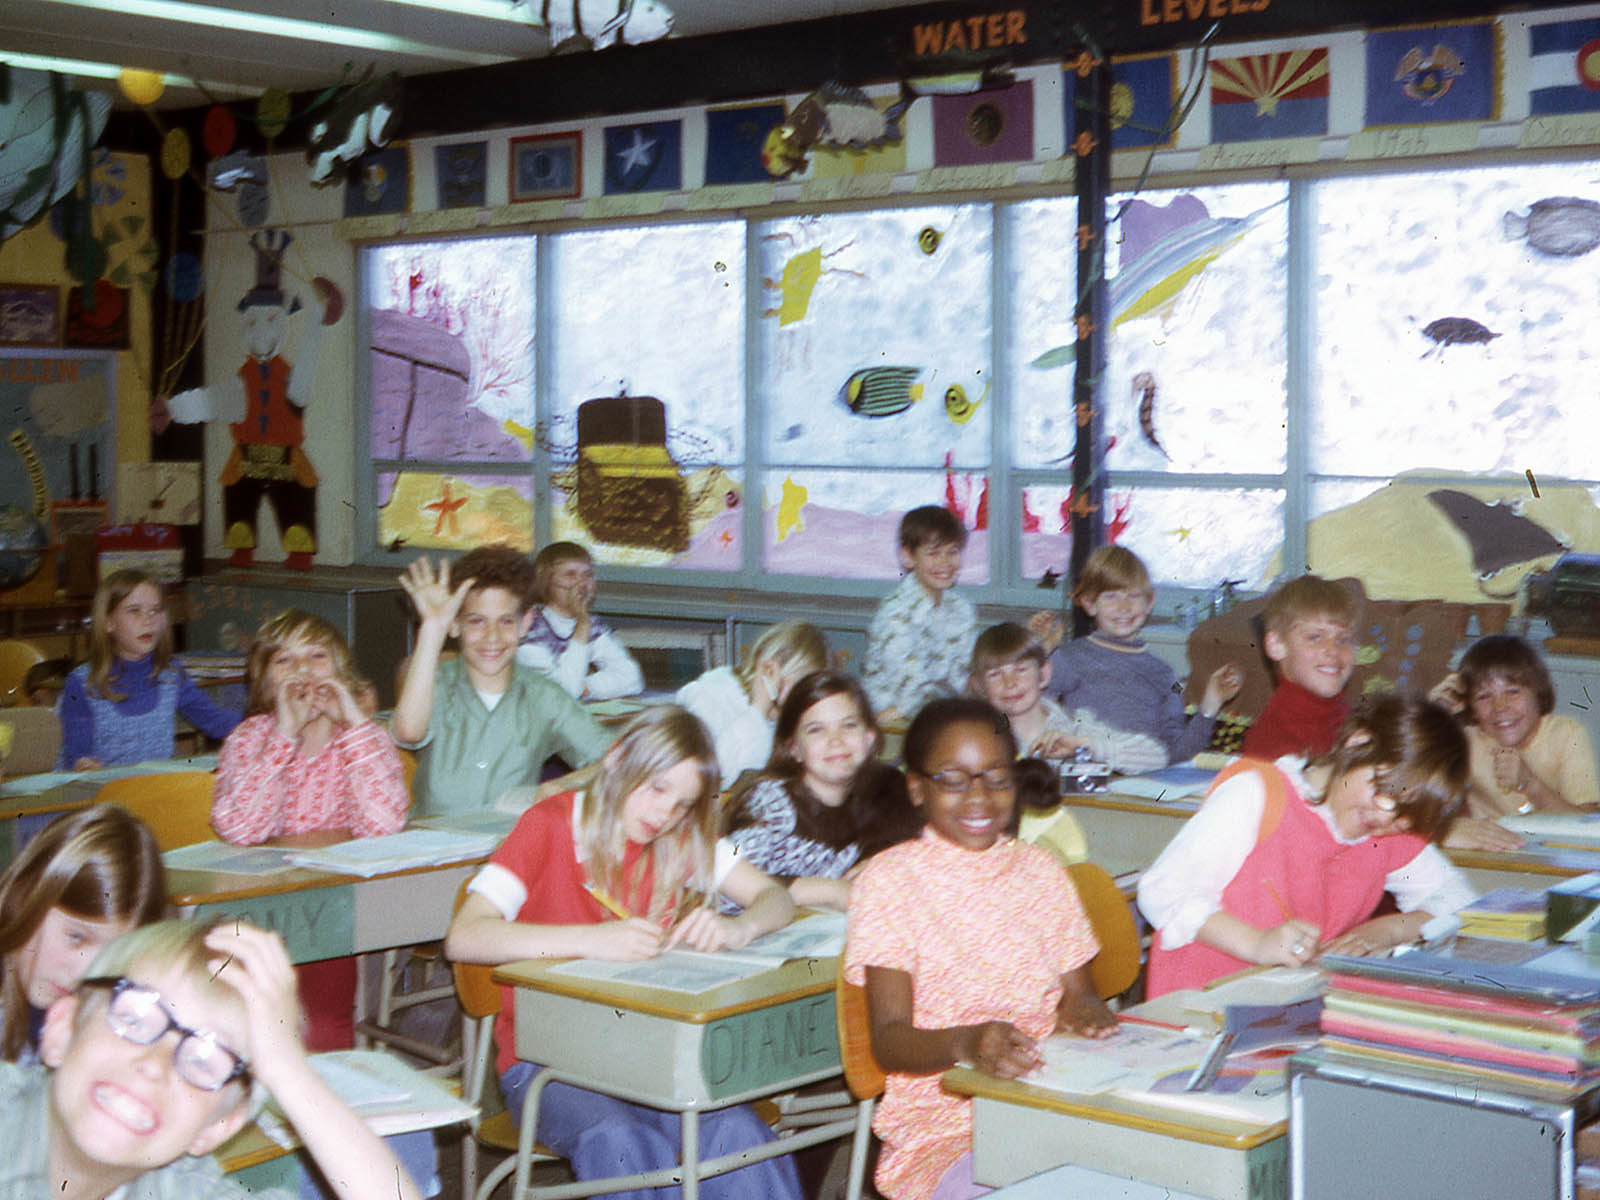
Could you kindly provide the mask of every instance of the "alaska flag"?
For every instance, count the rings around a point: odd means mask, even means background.
[[[935,166],[971,165],[1032,160],[1034,152],[1033,94],[1031,81],[1021,80],[1003,88],[956,96],[935,95],[931,97],[934,141],[933,161]]]
[[[1366,85],[1365,123],[1367,127],[1487,120],[1497,116],[1498,42],[1492,21],[1486,21],[1365,33]]]
[[[712,108],[706,112],[707,140],[705,183],[709,185],[763,182],[772,182],[772,177],[762,164],[761,155],[767,135],[786,118],[785,104],[779,102],[728,108]]]
[[[1323,135],[1328,129],[1329,69],[1327,48],[1315,48],[1215,60],[1210,65],[1212,143]]]
[[[1533,116],[1600,111],[1600,19],[1547,22],[1529,25],[1529,112]]]
[[[608,127],[604,129],[604,195],[629,194],[648,191],[672,191],[680,189],[682,180],[681,147],[681,122],[677,120],[664,121]]]

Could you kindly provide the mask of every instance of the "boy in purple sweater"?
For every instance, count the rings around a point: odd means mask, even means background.
[[[1198,713],[1186,716],[1176,674],[1137,637],[1153,606],[1154,592],[1146,565],[1132,552],[1121,546],[1103,546],[1092,552],[1075,590],[1075,600],[1096,623],[1093,634],[1063,643],[1050,658],[1048,693],[1069,711],[1087,709],[1104,724],[1121,731],[1149,735],[1166,748],[1168,762],[1184,761],[1207,747],[1219,709],[1239,693],[1244,678],[1236,664],[1228,663],[1210,674]]]

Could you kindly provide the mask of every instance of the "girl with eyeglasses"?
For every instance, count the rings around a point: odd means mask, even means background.
[[[916,715],[907,733],[904,753],[910,797],[926,821],[921,837],[887,849],[868,862],[852,885],[844,969],[846,980],[866,987],[872,1050],[889,1077],[873,1125],[885,1144],[874,1182],[888,1200],[964,1197],[985,1191],[971,1181],[971,1102],[943,1091],[939,1074],[960,1062],[1005,1078],[1020,1077],[1041,1064],[1039,1040],[1056,1031],[1103,1038],[1115,1031],[1115,1019],[1096,994],[1085,967],[1100,949],[1071,884],[1051,854],[1013,837],[1018,809],[1054,778],[1043,764],[1016,763],[1017,745],[1007,719],[984,700],[954,698],[932,701]]]
[[[76,988],[97,952],[123,933],[161,918],[166,910],[166,882],[160,852],[150,831],[132,815],[114,805],[100,805],[61,816],[34,837],[0,876],[0,1060],[34,1061],[46,1009]]]
[[[1244,758],[1219,775],[1202,804],[1140,880],[1138,905],[1157,932],[1149,957],[1147,995],[1152,998],[1180,988],[1192,988],[1255,964],[1302,966],[1323,952],[1368,955],[1413,940],[1431,918],[1452,913],[1473,899],[1472,889],[1434,843],[1442,841],[1463,806],[1470,777],[1467,739],[1446,709],[1424,700],[1390,695],[1369,699],[1348,719],[1331,753],[1309,761],[1288,755],[1272,763]],[[1373,917],[1385,891],[1394,894],[1399,912]]]

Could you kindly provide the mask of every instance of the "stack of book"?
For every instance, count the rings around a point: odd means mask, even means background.
[[[1600,965],[1572,948],[1526,947],[1522,956],[1490,952],[1486,959],[1419,951],[1387,959],[1323,956],[1329,975],[1322,1019],[1322,1047],[1384,1067],[1527,1087],[1544,1094],[1570,1095],[1600,1081]]]
[[[1461,923],[1460,932],[1463,936],[1484,937],[1525,941],[1541,940],[1546,934],[1546,897],[1543,890],[1503,887],[1490,892],[1457,912]]]

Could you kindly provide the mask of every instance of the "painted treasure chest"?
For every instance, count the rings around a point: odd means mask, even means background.
[[[689,549],[689,501],[682,473],[666,446],[666,415],[663,401],[651,396],[620,396],[591,399],[579,405],[577,415],[577,514],[595,538],[609,543],[681,553]]]

